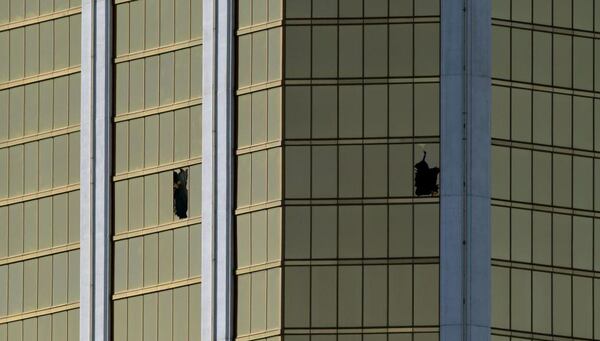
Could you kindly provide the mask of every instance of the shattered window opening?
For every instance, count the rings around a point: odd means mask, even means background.
[[[187,218],[188,204],[188,193],[187,184],[188,174],[188,170],[180,169],[178,174],[178,172],[173,170],[173,206],[174,212],[177,217],[181,219]]]
[[[427,153],[428,152],[424,151],[423,159],[414,166],[416,170],[415,181],[415,194],[418,196],[422,196],[429,195],[433,196],[438,194],[439,190],[438,179],[438,174],[440,173],[440,169],[437,167],[430,168],[426,160]]]

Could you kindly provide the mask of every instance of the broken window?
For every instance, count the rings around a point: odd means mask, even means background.
[[[173,173],[173,206],[174,212],[178,218],[182,219],[187,218],[188,204],[188,191],[187,186],[188,170],[180,169],[179,172],[175,171]]]
[[[437,195],[439,191],[438,180],[438,174],[440,173],[440,169],[437,167],[430,168],[426,160],[427,153],[424,151],[423,159],[414,166],[416,170],[415,181],[415,193],[417,196],[432,195],[430,196]]]

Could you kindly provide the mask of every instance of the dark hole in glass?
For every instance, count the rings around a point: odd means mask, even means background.
[[[173,198],[174,212],[180,219],[187,218],[188,204],[188,194],[187,185],[188,171],[180,168],[179,172],[175,171],[173,173]]]
[[[417,196],[434,195],[438,194],[439,190],[438,181],[438,174],[440,173],[440,169],[437,167],[430,168],[428,164],[425,160],[427,155],[425,151],[424,152],[423,159],[414,166],[416,170],[415,181],[415,193]]]

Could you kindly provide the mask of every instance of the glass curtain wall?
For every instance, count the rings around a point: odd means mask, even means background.
[[[560,340],[600,340],[600,222],[598,214],[600,210],[600,69],[600,1],[585,0],[493,0],[493,82],[492,137],[492,323],[493,341],[562,339]]]
[[[81,4],[79,0],[2,0],[0,6],[0,341],[40,340],[79,340],[79,212],[80,76]]]
[[[282,216],[283,212],[282,179],[283,146],[282,139],[282,105],[283,83],[282,78],[283,0],[239,0],[237,4],[238,15],[237,34],[238,57],[236,66],[237,72],[237,130],[236,159],[237,167],[235,224],[236,252],[236,321],[235,332],[236,338],[246,340],[264,339],[279,340],[281,335],[282,255]]]
[[[439,2],[435,0],[284,0],[240,0],[238,10],[237,187],[236,234],[237,270],[237,300],[236,337],[243,340],[276,339],[283,338],[296,341],[361,340],[433,341],[439,338],[439,196],[428,191],[415,195],[415,164],[425,159],[428,168],[439,167]]]
[[[116,0],[114,4],[114,121],[113,232],[113,340],[200,340],[201,231],[202,103],[202,0]]]

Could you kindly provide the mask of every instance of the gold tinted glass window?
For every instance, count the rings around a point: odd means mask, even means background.
[[[315,338],[380,339],[382,327],[395,340],[438,340],[439,290],[439,200],[434,187],[425,195],[415,193],[415,164],[420,163],[435,175],[439,165],[439,62],[439,2],[435,0],[418,1],[306,0],[244,0],[239,3],[237,35],[236,168],[236,275],[237,293],[236,337],[250,340],[269,339],[307,340]]]
[[[3,61],[0,73],[0,340],[35,340],[42,334],[46,340],[79,340],[79,161],[80,135],[79,131],[80,95],[81,7],[78,1],[4,1],[0,6],[0,54]]]
[[[115,53],[114,58],[115,102],[113,119],[114,135],[114,158],[113,187],[114,200],[113,243],[113,333],[115,340],[200,340],[200,271],[202,166],[201,161],[202,101],[201,97],[202,77],[201,1],[146,0],[130,2],[118,2],[114,4]]]
[[[598,301],[592,299],[599,287],[593,284],[598,251],[593,231],[596,227],[594,220],[598,206],[596,144],[598,127],[595,123],[598,74],[595,70],[596,50],[591,33],[598,28],[598,6],[588,0],[494,0],[492,19],[493,43],[492,170],[492,332],[494,340],[514,340],[517,334],[523,339],[541,339],[550,337],[594,339],[593,324],[588,314],[598,310]]]

